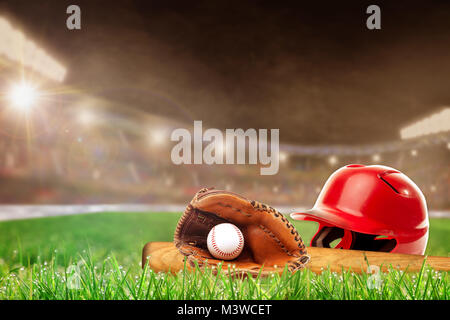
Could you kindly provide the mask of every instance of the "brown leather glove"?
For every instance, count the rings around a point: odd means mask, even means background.
[[[222,261],[213,257],[207,248],[207,236],[212,227],[218,224],[227,222],[236,225],[241,231],[244,237],[244,248],[241,254],[235,259],[223,262],[222,269],[242,274],[250,273],[254,276],[259,274],[265,276],[272,272],[282,272],[287,264],[289,271],[294,272],[304,267],[309,260],[304,243],[293,225],[280,213],[271,207],[245,198],[231,192],[206,188],[199,191],[187,207],[176,228],[174,242],[181,253],[186,256],[191,268],[197,263],[201,267],[207,266],[216,267]]]

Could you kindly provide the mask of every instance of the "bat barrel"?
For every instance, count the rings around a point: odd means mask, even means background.
[[[355,273],[367,272],[370,266],[375,266],[380,267],[380,270],[385,272],[391,268],[411,272],[419,272],[424,262],[435,270],[444,271],[450,271],[450,258],[444,257],[428,256],[405,254],[366,251],[333,249],[326,248],[308,247],[308,253],[311,257],[310,263],[306,266],[315,273],[321,273],[324,269],[328,268],[333,272],[340,272],[343,270],[357,272]]]
[[[356,273],[369,272],[369,266],[373,266],[380,267],[381,271],[385,272],[391,268],[408,272],[420,272],[425,259],[425,264],[438,271],[450,271],[450,258],[446,257],[428,256],[379,252],[352,250],[346,250],[325,248],[309,247],[306,249],[311,258],[307,266],[312,272],[320,273],[329,268],[330,271],[340,273],[343,271],[351,271]],[[155,272],[177,272],[184,268],[184,256],[182,256],[172,242],[150,242],[144,247],[143,254],[143,267],[147,262]]]

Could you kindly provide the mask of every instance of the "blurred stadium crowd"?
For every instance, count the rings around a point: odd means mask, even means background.
[[[198,189],[205,186],[231,190],[273,205],[304,207],[312,206],[328,176],[339,167],[352,163],[368,164],[381,164],[393,167],[407,174],[422,190],[426,196],[429,207],[435,210],[450,208],[450,169],[449,162],[450,154],[449,135],[445,133],[372,146],[322,146],[306,147],[291,145],[281,145],[280,170],[276,176],[261,176],[257,165],[174,165],[170,158],[171,149],[176,143],[170,141],[170,133],[176,125],[167,119],[153,117],[142,122],[143,117],[113,116],[106,110],[95,112],[75,106],[55,110],[52,102],[42,105],[38,112],[29,113],[27,121],[29,128],[14,126],[10,117],[3,116],[0,120],[1,129],[0,148],[0,203],[36,204],[137,203],[187,203]],[[102,105],[100,101],[84,99],[86,105]]]

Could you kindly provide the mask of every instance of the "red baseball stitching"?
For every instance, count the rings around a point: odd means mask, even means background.
[[[234,225],[232,226],[236,229],[239,239],[239,248],[242,244],[243,246],[243,237],[241,231]]]
[[[224,256],[231,256],[235,254],[240,250],[242,245],[243,245],[243,238],[239,229],[234,225],[232,226],[236,229],[239,239],[239,243],[237,248],[233,251],[229,253],[223,251],[217,246],[215,236],[215,227],[213,227],[212,232],[211,239],[213,248],[220,254]]]

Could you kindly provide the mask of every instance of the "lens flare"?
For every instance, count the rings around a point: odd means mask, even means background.
[[[33,87],[26,83],[22,83],[13,87],[10,94],[10,99],[14,107],[20,110],[24,111],[28,111],[32,107],[36,100],[37,96],[37,92]]]

